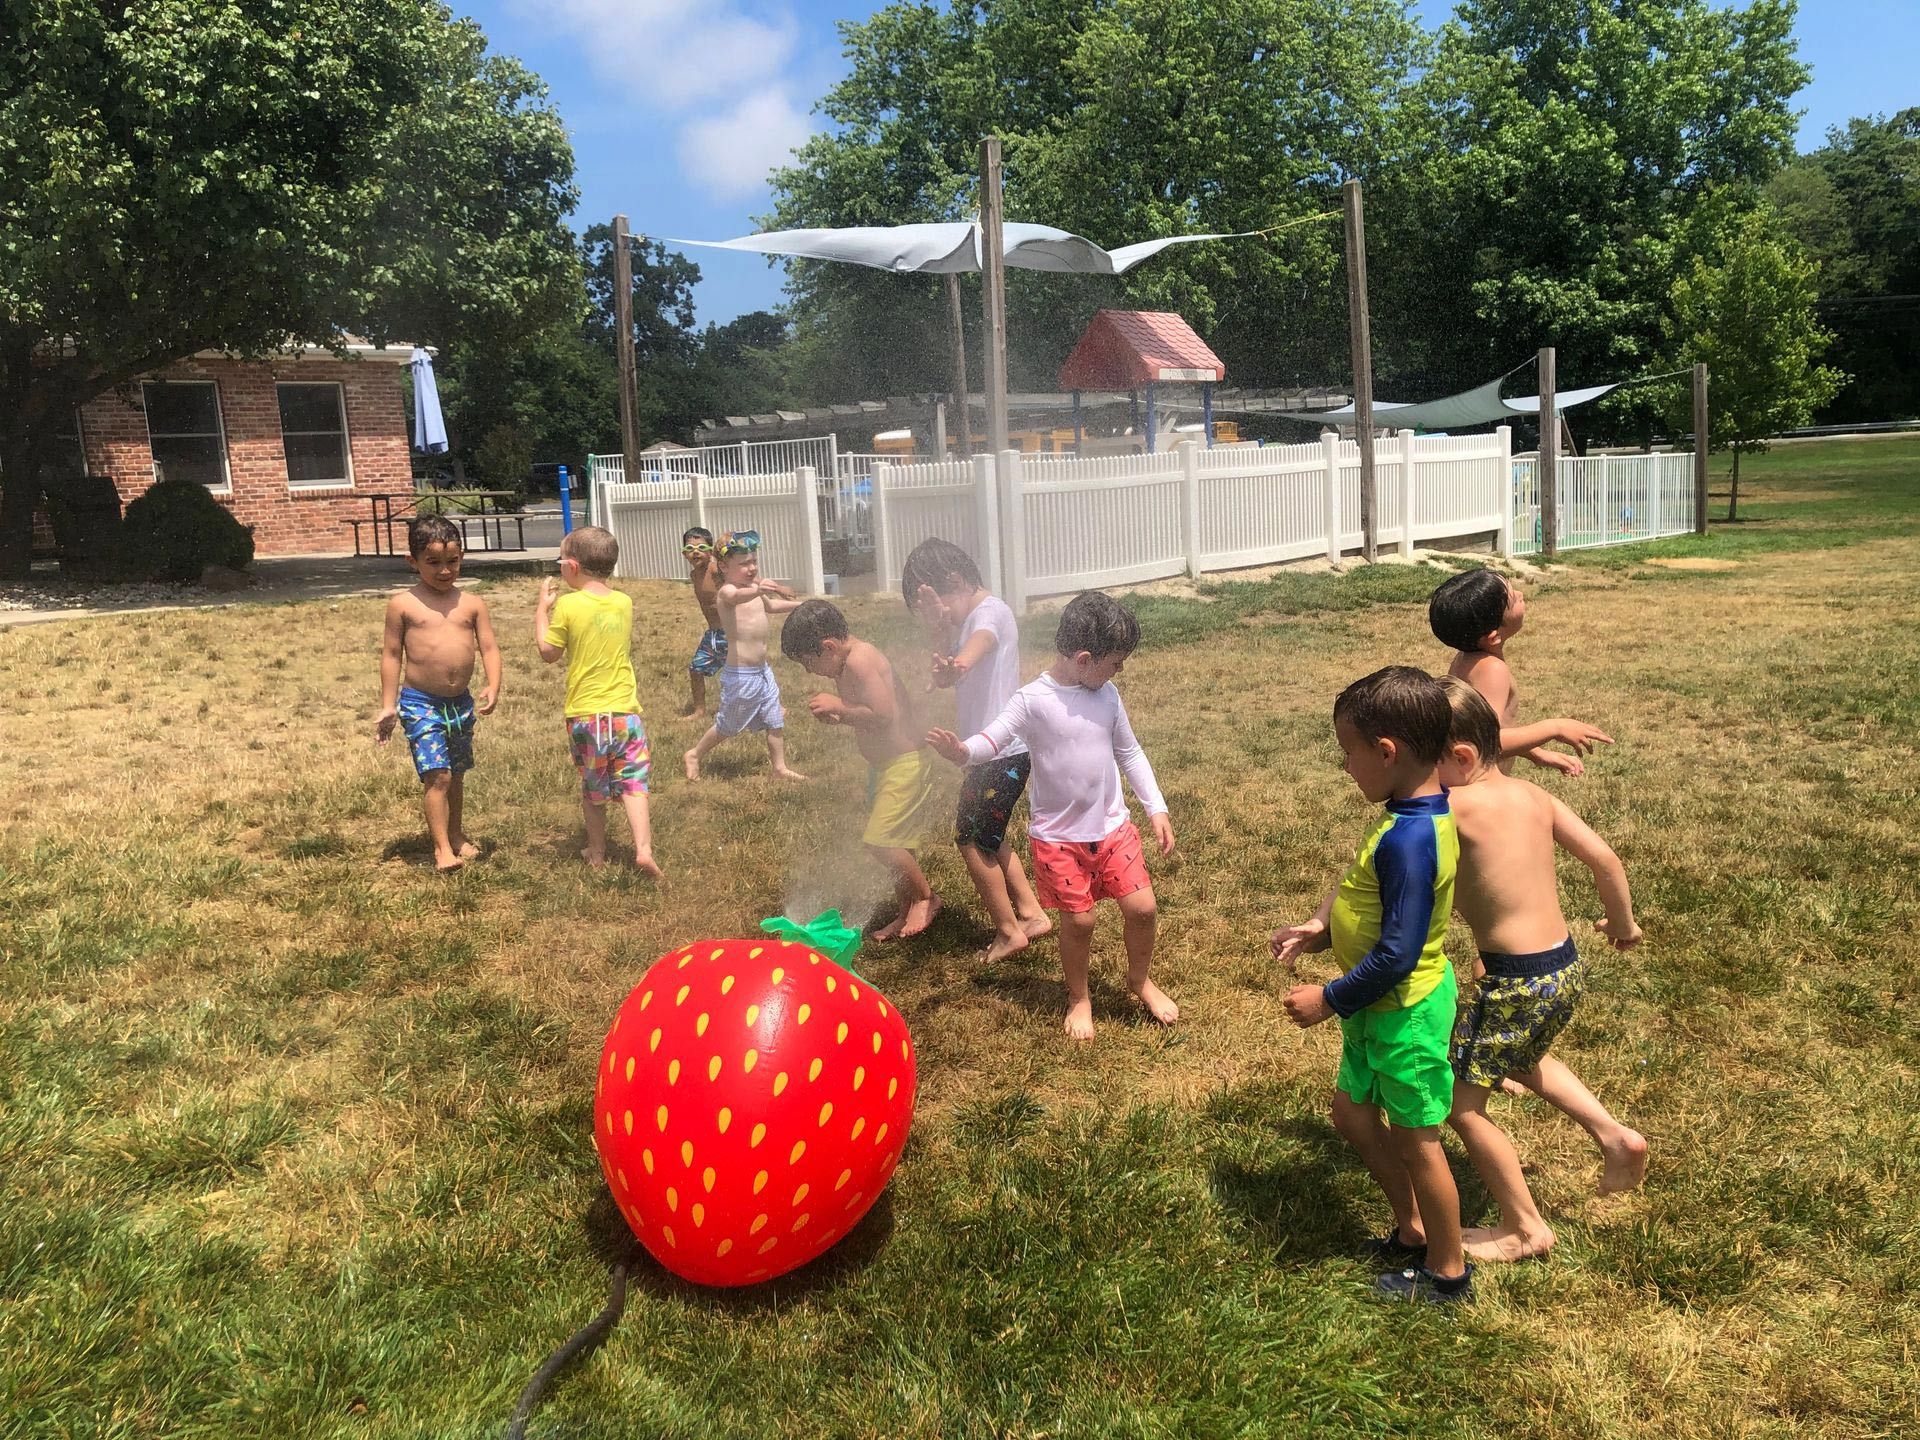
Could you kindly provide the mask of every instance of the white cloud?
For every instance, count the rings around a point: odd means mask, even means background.
[[[776,77],[793,55],[799,31],[793,14],[781,10],[761,19],[735,4],[703,0],[518,0],[518,8],[532,20],[572,32],[598,76],[639,103],[675,109],[704,100],[724,99],[746,85]]]
[[[788,69],[797,49],[800,28],[790,9],[747,5],[738,0],[514,0],[531,21],[561,29],[575,38],[595,73],[622,103],[657,114],[678,131],[677,152],[688,179],[720,200],[741,199],[761,189],[771,168],[783,164],[812,131],[806,106],[795,101]]]
[[[730,111],[689,121],[681,132],[679,151],[682,167],[688,177],[719,199],[739,199],[760,190],[772,168],[790,162],[790,152],[805,142],[812,130],[807,113],[783,86],[775,86],[745,99]]]

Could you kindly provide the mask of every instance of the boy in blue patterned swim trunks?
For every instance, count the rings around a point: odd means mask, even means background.
[[[718,609],[717,597],[720,581],[713,534],[703,527],[690,527],[683,534],[683,556],[689,565],[689,579],[706,628],[687,667],[689,676],[689,701],[680,713],[681,718],[691,718],[706,713],[706,680],[720,673],[725,665],[728,651],[727,638]]]
[[[1624,871],[1616,854],[1564,804],[1538,787],[1500,772],[1501,726],[1490,704],[1465,681],[1443,681],[1452,711],[1452,728],[1439,773],[1449,790],[1461,850],[1454,905],[1473,931],[1483,970],[1476,997],[1460,1008],[1450,1052],[1456,1081],[1450,1122],[1501,1211],[1501,1224],[1464,1232],[1465,1251],[1476,1259],[1508,1261],[1544,1255],[1555,1241],[1532,1199],[1511,1141],[1485,1111],[1491,1093],[1513,1080],[1540,1095],[1587,1127],[1605,1158],[1600,1193],[1630,1188],[1642,1180],[1647,1160],[1645,1138],[1619,1123],[1549,1048],[1569,1020],[1584,984],[1584,968],[1559,905],[1555,871],[1555,847],[1565,849],[1592,869],[1607,916],[1596,927],[1616,949],[1629,950],[1641,940]]]
[[[463,831],[463,777],[472,765],[472,737],[476,716],[491,713],[499,695],[502,661],[485,601],[457,587],[463,552],[459,529],[441,515],[416,518],[409,526],[409,558],[420,583],[391,597],[386,610],[381,665],[381,708],[375,723],[376,739],[384,745],[398,722],[404,729],[423,788],[423,803],[437,870],[455,871],[480,853]],[[467,690],[477,657],[484,665],[486,683],[477,701]]]

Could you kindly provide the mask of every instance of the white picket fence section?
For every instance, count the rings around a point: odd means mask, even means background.
[[[1557,463],[1557,548],[1562,550],[1623,544],[1692,532],[1696,528],[1694,456],[1685,452],[1642,455],[1608,455],[1560,458]],[[1538,460],[1525,457],[1514,462],[1514,532],[1511,554],[1524,556],[1538,553],[1543,547]]]
[[[869,536],[880,589],[893,589],[912,547],[936,535],[974,554],[989,586],[1020,610],[1030,598],[1170,577],[1211,573],[1323,555],[1332,561],[1361,548],[1359,446],[1329,434],[1311,445],[1206,447],[1186,442],[1165,453],[1062,457],[1016,454],[900,464],[880,457],[836,455],[838,470],[823,476],[811,465],[778,474],[685,474],[625,484],[617,457],[594,457],[592,515],[621,539],[621,575],[684,576],[678,537],[689,525],[762,531],[765,573],[820,591],[822,532],[856,543]],[[1527,555],[1540,549],[1537,462],[1513,458],[1509,429],[1483,436],[1419,437],[1406,430],[1376,440],[1376,544],[1407,554],[1432,541],[1487,537],[1500,555]],[[1567,458],[1560,462],[1559,548],[1626,543],[1690,531],[1696,518],[1690,454]]]

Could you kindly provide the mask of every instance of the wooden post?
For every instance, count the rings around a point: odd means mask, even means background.
[[[957,454],[962,458],[971,458],[971,411],[966,362],[962,298],[958,274],[950,273],[945,276],[949,314],[952,403],[957,422]],[[939,443],[944,446],[944,434]]]
[[[614,216],[614,265],[615,339],[620,392],[619,399],[624,476],[630,478],[637,474],[637,457],[641,449],[638,428],[636,360],[633,347],[632,298],[632,279],[627,216],[622,214]]]
[[[997,456],[1008,448],[1008,403],[1007,399],[1004,241],[1000,138],[995,135],[982,140],[980,212],[986,355],[985,371],[989,450]]]
[[[1695,534],[1705,535],[1708,531],[1708,462],[1710,426],[1708,403],[1708,367],[1702,362],[1693,366],[1693,416],[1694,448]]]
[[[933,431],[931,439],[930,458],[937,460],[947,457],[947,403],[945,397],[936,397],[933,408]]]
[[[1550,559],[1557,555],[1558,512],[1557,466],[1559,443],[1559,431],[1556,398],[1555,349],[1551,346],[1541,348],[1538,353],[1539,409],[1539,449],[1538,472],[1540,487],[1541,534],[1540,553]]]
[[[1370,564],[1377,559],[1377,505],[1372,392],[1370,326],[1361,184],[1357,179],[1347,179],[1342,188],[1345,216],[1345,240],[1349,285],[1350,331],[1354,377],[1354,418],[1360,454],[1360,502],[1363,558]]]

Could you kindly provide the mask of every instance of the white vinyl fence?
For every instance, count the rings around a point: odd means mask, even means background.
[[[986,582],[1018,610],[1034,597],[1323,556],[1333,561],[1362,547],[1358,443],[1328,435],[1315,443],[1285,446],[1179,447],[1168,453],[1059,458],[1017,453],[901,464],[875,457],[838,456],[839,474],[824,478],[810,465],[781,475],[682,475],[625,484],[617,457],[594,457],[593,515],[622,540],[621,575],[683,575],[678,536],[689,524],[761,530],[766,573],[820,590],[822,530],[853,544],[870,536],[878,586],[892,590],[910,549],[932,535],[950,540],[976,557]],[[1409,557],[1420,543],[1485,536],[1501,555],[1532,554],[1540,548],[1537,464],[1512,457],[1509,430],[1484,436],[1420,437],[1407,430],[1376,440],[1376,542]],[[1562,459],[1559,472],[1561,548],[1616,544],[1690,531],[1696,519],[1690,454]]]

